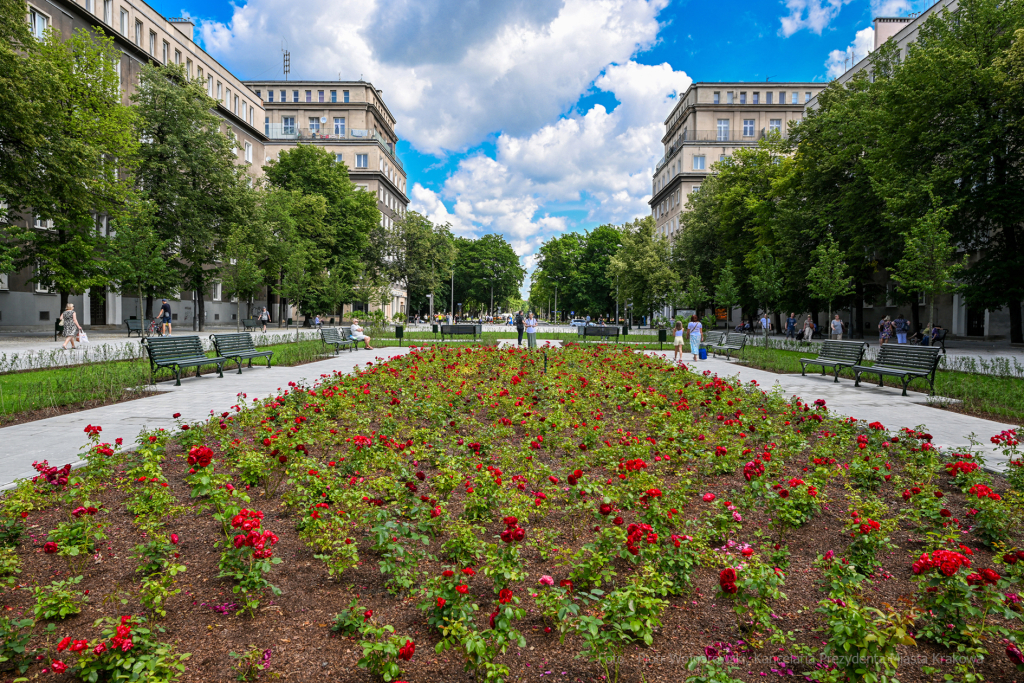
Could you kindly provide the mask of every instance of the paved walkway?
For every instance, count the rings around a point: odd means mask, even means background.
[[[961,414],[929,405],[928,395],[909,391],[907,397],[902,397],[900,389],[863,383],[860,387],[853,387],[853,380],[841,379],[837,385],[832,376],[788,374],[778,374],[745,366],[729,359],[710,359],[687,364],[698,373],[708,369],[722,378],[736,376],[745,383],[754,380],[766,391],[777,384],[787,395],[800,397],[807,401],[824,399],[831,412],[870,421],[879,421],[889,429],[924,426],[927,432],[933,435],[933,443],[943,449],[966,449],[971,443],[967,437],[973,434],[982,444],[986,464],[991,470],[1002,471],[1005,467],[1006,458],[991,446],[989,438],[1005,429],[1015,429],[1015,426]],[[671,353],[649,352],[671,360]]]
[[[102,441],[112,442],[119,437],[131,445],[143,429],[172,428],[175,424],[173,413],[181,413],[181,419],[190,422],[207,419],[212,411],[223,413],[238,402],[238,393],[245,392],[250,399],[265,397],[286,386],[289,381],[312,380],[335,371],[350,372],[356,367],[384,358],[406,354],[410,349],[404,347],[379,350],[343,352],[326,360],[295,367],[243,368],[243,375],[226,371],[221,379],[215,373],[183,379],[180,387],[173,386],[173,381],[158,384],[159,395],[54,417],[0,429],[0,489],[17,479],[34,476],[32,461],[47,459],[53,466],[80,462],[79,452],[87,440],[84,429],[89,424],[102,426]]]

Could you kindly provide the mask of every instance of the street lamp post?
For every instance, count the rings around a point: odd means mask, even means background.
[[[429,308],[429,314],[431,323],[433,323],[433,293],[428,294]]]
[[[451,307],[451,317],[454,318],[454,308],[455,304],[454,299],[454,270],[453,268],[451,278],[451,297],[450,301]]]

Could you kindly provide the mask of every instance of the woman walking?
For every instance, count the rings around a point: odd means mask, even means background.
[[[809,342],[812,340],[814,332],[814,324],[809,314],[804,322],[800,337],[800,341]]]
[[[691,320],[688,325],[687,329],[689,336],[691,353],[693,354],[693,360],[698,361],[701,344],[704,340],[703,328],[698,316],[695,314],[691,316]]]
[[[68,303],[65,310],[61,316],[62,323],[65,340],[62,349],[66,351],[68,343],[72,344],[70,349],[75,350],[75,342],[78,335],[83,329],[77,320],[77,316],[74,310],[74,304]]]
[[[266,332],[266,327],[270,319],[270,315],[267,308],[263,307],[262,311],[259,316],[259,320],[261,324],[263,334],[267,333]]]
[[[880,345],[885,345],[891,338],[893,332],[890,316],[885,316],[880,322],[878,326],[879,340]]]
[[[351,338],[357,342],[362,341],[364,342],[365,349],[370,350],[374,350],[374,347],[370,347],[371,338],[365,335],[362,328],[359,324],[359,320],[357,318],[353,318],[350,330]]]
[[[538,326],[538,322],[533,312],[530,312],[526,321],[525,326],[528,342],[528,348],[537,348],[536,338]]]
[[[681,363],[684,352],[684,333],[683,326],[681,321],[676,321],[674,333],[674,348],[673,363]]]

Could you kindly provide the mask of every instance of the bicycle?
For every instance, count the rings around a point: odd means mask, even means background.
[[[149,325],[148,330],[148,336],[163,336],[163,324],[156,319],[153,319]]]

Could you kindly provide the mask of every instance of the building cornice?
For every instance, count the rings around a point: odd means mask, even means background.
[[[677,172],[665,185],[662,189],[652,196],[648,203],[652,208],[657,204],[664,200],[668,194],[672,192],[686,181],[698,181],[703,182],[711,173],[707,171],[701,172],[691,171],[685,172]]]

